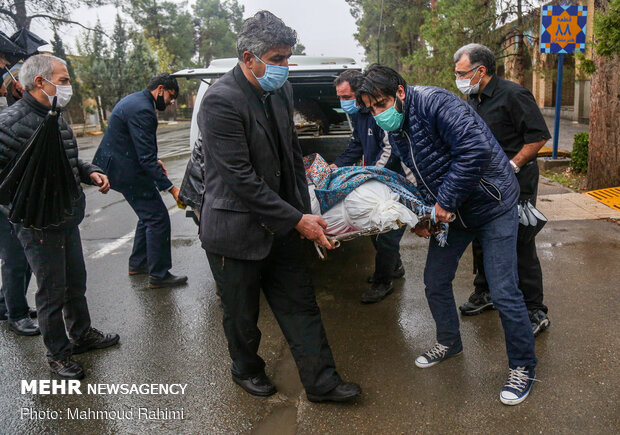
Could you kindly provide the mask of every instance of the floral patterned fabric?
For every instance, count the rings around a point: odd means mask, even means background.
[[[326,212],[341,201],[356,188],[363,183],[370,180],[377,180],[388,186],[391,190],[400,196],[400,202],[415,213],[420,219],[430,217],[434,207],[425,204],[416,186],[397,173],[385,168],[353,166],[331,169],[324,159],[318,154],[312,154],[303,158],[308,183],[315,185],[315,192],[322,213]],[[448,224],[440,224],[434,234],[440,246],[444,246],[447,240]]]

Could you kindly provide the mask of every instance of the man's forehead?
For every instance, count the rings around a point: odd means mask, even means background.
[[[271,48],[264,53],[263,57],[270,57],[279,56],[288,57],[293,54],[292,53],[292,47],[287,45],[282,45]]]
[[[69,76],[68,70],[66,66],[66,65],[63,64],[59,62],[53,62],[53,75]]]
[[[352,93],[352,89],[349,82],[348,81],[344,81],[340,83],[336,86],[336,88],[337,92],[344,93]]]
[[[470,66],[470,59],[468,54],[464,52],[456,63],[456,65],[466,67]]]

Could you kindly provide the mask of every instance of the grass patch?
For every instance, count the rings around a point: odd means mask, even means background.
[[[560,184],[565,187],[578,191],[586,191],[586,174],[576,171],[571,168],[567,168],[560,171],[554,170],[543,170],[539,173],[545,177]]]

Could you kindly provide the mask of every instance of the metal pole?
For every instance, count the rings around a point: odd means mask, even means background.
[[[559,53],[558,58],[558,65],[557,80],[556,93],[555,114],[555,118],[553,140],[552,160],[557,159],[558,146],[559,132],[560,123],[561,101],[562,84],[563,74],[564,53]]]

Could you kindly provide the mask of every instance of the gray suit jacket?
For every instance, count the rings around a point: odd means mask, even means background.
[[[309,213],[310,203],[301,152],[293,120],[292,86],[288,82],[270,97],[284,154],[285,165],[281,165],[278,152],[278,144],[259,96],[245,77],[240,67],[236,66],[208,89],[202,101],[198,117],[198,125],[202,135],[205,178],[205,182],[200,225],[200,238],[204,249],[208,252],[237,259],[258,260],[266,258],[270,251],[274,236],[285,235],[293,229],[304,213]],[[283,177],[295,186],[294,197],[288,202],[280,197],[279,192]]]

